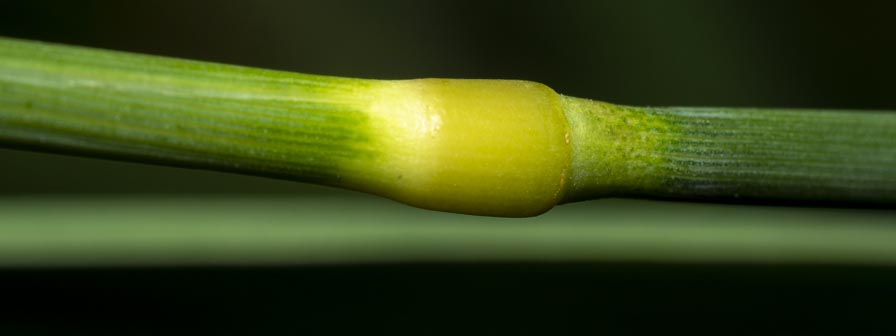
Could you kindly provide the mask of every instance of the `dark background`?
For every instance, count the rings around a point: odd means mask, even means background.
[[[0,35],[318,74],[389,79],[428,77],[496,78],[524,79],[542,82],[565,94],[633,105],[761,106],[896,110],[896,26],[893,22],[894,2],[742,1],[687,0],[683,1],[243,1],[0,1]],[[237,334],[345,331],[384,333],[466,333],[470,331],[554,334],[573,331],[661,331],[667,328],[710,331],[719,334],[879,334],[896,331],[890,315],[896,292],[896,269],[826,265],[629,264],[625,263],[521,263],[517,264],[475,263],[269,267],[13,269],[0,270],[0,301],[13,312],[0,317],[0,328],[15,332],[114,333],[224,332]],[[47,194],[182,194],[311,193],[320,190],[306,185],[223,174],[2,150],[0,156],[0,195]]]

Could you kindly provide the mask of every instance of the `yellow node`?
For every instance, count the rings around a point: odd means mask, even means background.
[[[521,217],[538,215],[550,209],[562,198],[570,163],[567,121],[562,110],[559,95],[544,85],[528,81],[483,80],[417,79],[413,80],[377,82],[372,87],[373,100],[365,109],[370,113],[371,134],[385,154],[366,170],[375,173],[357,187],[415,206],[431,209],[480,215]]]

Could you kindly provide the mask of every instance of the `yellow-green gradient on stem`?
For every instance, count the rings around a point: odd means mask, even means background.
[[[564,96],[564,110],[570,122],[572,145],[572,172],[566,202],[606,196],[627,196],[700,199],[719,201],[759,201],[840,202],[869,205],[896,204],[896,113],[881,111],[840,111],[780,109],[722,108],[652,108],[621,106]]]
[[[382,195],[416,206],[447,211],[496,216],[532,216],[549,209],[561,199],[570,159],[566,123],[557,94],[543,85],[524,81],[427,79],[400,81],[381,81],[317,76],[0,38],[0,145],[254,174],[339,186]]]
[[[5,39],[0,39],[0,142],[6,145],[90,155],[299,179],[314,182],[336,182],[342,166],[349,160],[377,155],[365,131],[367,115],[354,107],[368,81],[299,74],[168,58]]]
[[[732,200],[776,200],[896,204],[896,114],[888,112],[709,108],[648,108],[623,106],[559,95],[541,83],[507,80],[423,79],[386,81],[319,76],[0,38],[0,145],[260,175],[342,187],[385,196],[417,207],[468,214],[515,217],[539,215],[557,204],[605,196],[622,196]]]

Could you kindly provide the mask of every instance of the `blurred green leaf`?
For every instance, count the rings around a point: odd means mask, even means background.
[[[314,264],[319,263],[370,263],[422,261],[598,261],[778,263],[802,263],[884,265],[896,265],[896,212],[887,210],[768,207],[608,199],[561,206],[538,218],[510,219],[458,215],[417,209],[370,196],[326,190],[319,195],[305,194],[294,196],[283,195],[77,196],[7,196],[0,200],[0,265],[13,266]]]

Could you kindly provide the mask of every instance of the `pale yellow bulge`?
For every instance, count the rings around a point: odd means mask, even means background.
[[[415,206],[438,210],[484,215],[519,217],[537,215],[553,207],[562,196],[570,163],[567,122],[561,108],[559,95],[545,85],[523,81],[420,79],[401,81],[382,81],[372,87],[374,98],[368,108],[373,133],[386,154],[371,169],[377,173],[359,187]]]

